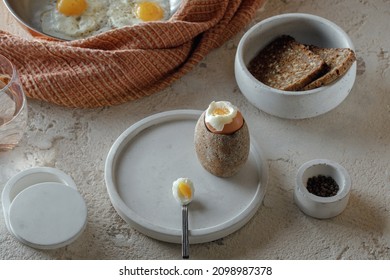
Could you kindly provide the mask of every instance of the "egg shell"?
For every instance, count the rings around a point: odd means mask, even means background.
[[[248,159],[250,147],[250,141],[249,130],[245,120],[243,126],[235,132],[231,134],[217,134],[208,130],[205,123],[205,111],[198,120],[195,128],[194,139],[195,148],[198,159],[204,168],[211,173],[219,177],[229,177],[235,175],[245,163]]]

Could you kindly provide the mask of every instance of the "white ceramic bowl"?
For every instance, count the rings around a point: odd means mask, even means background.
[[[351,189],[351,179],[346,169],[336,162],[324,159],[315,159],[304,164],[299,168],[296,180],[296,186],[294,192],[294,198],[295,202],[301,210],[304,213],[315,218],[322,219],[332,218],[342,213],[345,209],[348,203]],[[309,192],[306,185],[309,178],[319,175],[330,176],[335,180],[339,187],[339,189],[336,195],[328,197],[324,197],[318,196]]]
[[[353,44],[348,36],[339,26],[328,20],[318,16],[308,14],[296,13],[284,14],[268,18],[258,23],[245,33],[239,43],[235,59],[235,75],[237,83],[241,91],[244,95],[253,105],[269,114],[283,118],[294,119],[300,119],[312,117],[328,112],[337,106],[347,97],[353,86],[356,75],[356,61],[347,72],[347,73],[331,84],[313,90],[295,92],[279,90],[268,86],[260,82],[248,71],[247,66],[252,59],[257,55],[259,51],[276,38],[282,35],[289,35],[295,38],[298,42],[315,45],[321,47],[336,48],[349,48],[354,50]]]

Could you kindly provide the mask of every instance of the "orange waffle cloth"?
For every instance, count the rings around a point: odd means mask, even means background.
[[[150,95],[163,89],[190,71],[196,65],[212,50],[220,46],[248,24],[259,7],[264,4],[264,0],[184,0],[180,8],[168,22],[152,22],[136,26],[120,28],[82,40],[63,42],[38,39],[28,40],[0,31],[0,52],[11,60],[18,69],[26,94],[31,98],[42,100],[63,106],[83,108],[89,108],[116,105]]]

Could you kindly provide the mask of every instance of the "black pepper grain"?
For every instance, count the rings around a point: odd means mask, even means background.
[[[323,197],[330,197],[336,195],[339,190],[339,186],[335,180],[330,176],[318,175],[319,176],[314,176],[309,178],[307,182],[307,190],[311,193],[318,196]]]

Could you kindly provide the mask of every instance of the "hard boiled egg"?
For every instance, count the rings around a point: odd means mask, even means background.
[[[241,114],[238,110],[236,106],[232,105],[229,101],[217,101],[219,102],[212,101],[206,111],[205,115],[205,119],[206,125],[211,132],[225,134],[230,134],[238,130],[242,127],[243,123],[243,118]]]

